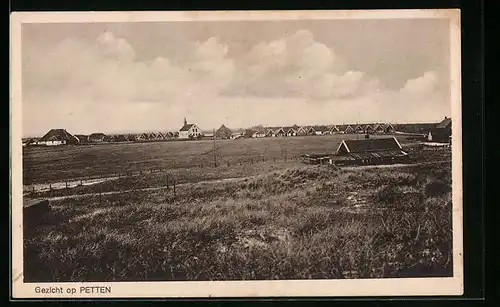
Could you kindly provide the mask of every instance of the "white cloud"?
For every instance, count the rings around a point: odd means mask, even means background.
[[[438,78],[435,72],[429,71],[423,75],[417,78],[408,80],[405,85],[402,89],[402,91],[412,94],[424,95],[433,92],[436,87],[438,82]]]
[[[69,38],[47,48],[23,50],[23,121],[28,128],[26,133],[42,133],[52,128],[63,127],[74,133],[158,130],[177,129],[185,115],[204,129],[218,128],[222,122],[232,127],[252,126],[256,124],[272,125],[287,124],[310,124],[377,121],[417,121],[425,114],[449,115],[447,97],[438,92],[438,74],[430,71],[417,78],[408,80],[403,88],[389,91],[380,80],[361,71],[346,69],[344,61],[329,47],[316,40],[309,31],[299,31],[282,39],[257,43],[240,57],[229,58],[229,46],[216,37],[191,44],[184,57],[176,61],[162,54],[150,61],[139,60],[131,44],[109,32],[103,33],[90,42]],[[51,113],[50,120],[39,114]]]
[[[357,90],[366,87],[364,83],[374,82],[362,72],[344,70],[344,62],[335,55],[333,50],[325,45],[315,40],[311,32],[302,30],[281,39],[268,42],[262,42],[256,45],[246,54],[236,61],[238,70],[232,82],[224,93],[235,95],[253,95],[263,97],[304,97],[319,100],[355,95]]]
[[[126,40],[115,37],[111,32],[105,32],[97,37],[92,44],[74,39],[66,39],[46,52],[31,52],[29,62],[25,71],[26,85],[26,97],[41,100],[45,97],[50,100],[67,95],[76,95],[94,101],[117,101],[121,102],[140,101],[172,101],[194,92],[215,92],[228,83],[232,77],[234,66],[232,60],[226,58],[227,45],[222,44],[215,38],[211,38],[196,45],[192,56],[182,65],[171,63],[168,58],[160,57],[152,61],[146,62],[136,61],[134,49]]]

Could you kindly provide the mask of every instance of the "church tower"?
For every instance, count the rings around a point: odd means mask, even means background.
[[[187,121],[185,117],[184,118],[184,125],[187,125]]]

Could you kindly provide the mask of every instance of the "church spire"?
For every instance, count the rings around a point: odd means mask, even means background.
[[[184,125],[187,125],[187,121],[185,116],[184,119]]]

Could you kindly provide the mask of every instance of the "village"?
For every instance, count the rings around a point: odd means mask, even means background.
[[[451,134],[451,118],[445,117],[440,123],[422,124],[394,124],[387,123],[327,125],[297,126],[299,125],[272,127],[257,126],[252,128],[232,130],[223,124],[218,129],[211,132],[204,131],[196,123],[188,123],[185,117],[183,126],[177,131],[157,132],[147,132],[139,134],[106,134],[101,132],[88,135],[70,133],[64,129],[52,129],[40,138],[23,138],[23,146],[50,146],[126,142],[143,142],[166,141],[185,140],[220,139],[258,138],[275,137],[314,136],[338,134],[386,135],[395,134],[409,134],[420,137],[429,141],[440,142],[449,142]]]

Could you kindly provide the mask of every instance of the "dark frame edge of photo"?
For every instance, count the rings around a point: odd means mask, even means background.
[[[125,301],[139,303],[145,301],[154,301],[182,303],[207,303],[211,301],[220,302],[232,301],[241,303],[243,301],[293,302],[316,301],[323,304],[332,300],[336,303],[373,301],[390,304],[413,303],[424,300],[445,303],[482,301],[485,296],[485,196],[484,192],[485,182],[485,167],[484,163],[485,151],[484,56],[483,17],[483,1],[461,1],[455,0],[445,1],[421,1],[417,4],[410,1],[379,1],[376,6],[368,1],[346,1],[343,5],[329,6],[323,1],[308,1],[308,5],[297,6],[292,2],[275,2],[274,6],[269,4],[265,5],[254,2],[240,2],[239,4],[216,6],[213,1],[209,7],[200,3],[174,2],[168,7],[158,1],[144,1],[133,4],[128,2],[108,1],[73,1],[69,3],[30,1],[12,1],[10,11],[84,11],[89,10],[98,11],[177,10],[271,10],[285,9],[289,10],[302,9],[368,9],[457,8],[461,10],[460,17],[461,21],[462,103],[463,193],[464,296],[416,297],[319,297],[267,298],[216,298],[212,299],[202,298],[163,299],[159,298],[139,299],[77,299],[82,302],[121,302]],[[40,300],[12,298],[11,263],[9,260],[9,296],[11,301],[22,302],[48,301],[59,302],[71,301],[64,299],[48,299]],[[12,232],[11,211],[9,206],[9,248],[11,248]],[[10,155],[9,156],[9,170],[11,170]],[[12,201],[9,192],[9,204]]]

